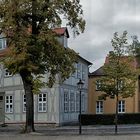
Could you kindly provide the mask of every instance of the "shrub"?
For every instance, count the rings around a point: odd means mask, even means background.
[[[91,114],[82,114],[81,117],[81,121],[82,125],[94,125],[98,124],[109,125],[114,124],[114,122],[115,114],[95,114],[97,115]],[[118,124],[140,124],[140,113],[136,113],[134,114],[118,114]]]

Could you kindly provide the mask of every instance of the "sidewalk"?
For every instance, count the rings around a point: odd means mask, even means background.
[[[79,135],[79,126],[68,126],[54,127],[50,127],[43,125],[37,125],[35,126],[36,130],[37,131],[29,134],[24,134],[20,132],[23,130],[23,125],[9,125],[5,127],[0,127],[0,140],[139,140],[140,138],[140,125],[119,125],[118,128],[118,135],[114,135],[114,127],[113,125],[107,126],[102,125],[92,126],[82,126],[82,135]]]
[[[79,126],[68,126],[54,127],[43,125],[35,125],[36,132],[35,132],[31,134],[40,135],[56,136],[75,135],[79,135]],[[82,135],[94,135],[98,136],[109,135],[114,135],[114,125],[93,125],[89,126],[82,126]],[[11,136],[20,135],[24,128],[24,126],[22,125],[9,124],[5,127],[1,127],[0,125],[0,136],[7,135]],[[118,125],[118,135],[124,135],[135,134],[140,135],[140,124],[132,124],[130,125]]]

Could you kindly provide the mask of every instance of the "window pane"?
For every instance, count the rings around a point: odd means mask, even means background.
[[[46,101],[46,97],[45,98],[44,96],[43,101]]]
[[[12,113],[13,111],[13,96],[9,95],[7,95],[5,99],[5,112],[8,113]]]
[[[96,101],[96,113],[103,113],[103,101]]]
[[[38,97],[38,111],[41,112],[46,112],[47,110],[47,97],[46,93],[41,93],[43,94],[39,94]]]
[[[39,111],[43,110],[42,109],[42,105],[43,104],[39,103]]]
[[[0,49],[4,48],[3,47],[2,39],[0,39]]]
[[[42,98],[39,98],[40,103],[42,100]]]
[[[26,95],[23,95],[23,112],[26,112]]]
[[[121,101],[119,101],[118,104],[118,112],[120,113],[124,113],[125,111],[125,101],[123,100]]]
[[[68,99],[69,101],[68,94],[69,96],[68,92],[64,92],[64,112],[68,112],[69,110],[69,104]]]

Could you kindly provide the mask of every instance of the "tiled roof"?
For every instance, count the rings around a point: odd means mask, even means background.
[[[57,33],[59,35],[64,35],[66,31],[67,38],[68,37],[69,39],[69,34],[67,28],[65,27],[59,27],[61,28],[56,28],[52,30]]]
[[[103,70],[103,66],[101,67],[95,71],[89,74],[89,76],[103,76],[104,75]]]
[[[67,38],[69,38],[69,34],[67,28],[65,27],[59,27],[61,28],[57,28],[53,29],[54,32],[59,35],[64,35],[66,32]],[[0,57],[2,57],[6,54],[7,50],[8,49],[3,49],[5,50],[0,50]],[[31,32],[31,28],[29,28],[28,31]]]
[[[124,56],[121,58],[121,62],[122,61],[130,63],[131,67],[136,68],[134,69],[139,68],[140,68],[140,56],[137,56],[132,59],[129,60],[129,56]],[[104,75],[103,70],[103,66],[101,67],[95,71],[89,74],[89,76],[103,76]],[[107,56],[105,60],[105,61],[104,65],[109,63],[109,56]]]
[[[132,58],[128,56],[122,56],[121,59],[122,62],[127,62],[131,64],[133,66],[131,67],[138,68],[140,67],[140,57],[138,56],[134,56],[136,57]],[[109,63],[109,56],[107,56],[105,60],[105,64]],[[130,59],[130,60],[129,61],[129,59]]]

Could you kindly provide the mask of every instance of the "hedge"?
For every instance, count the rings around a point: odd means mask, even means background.
[[[82,114],[81,117],[81,121],[82,125],[95,125],[100,124],[109,125],[114,124],[114,122],[115,114],[95,114],[97,115],[89,114]],[[136,113],[134,114],[118,114],[118,124],[140,124],[140,113]]]

